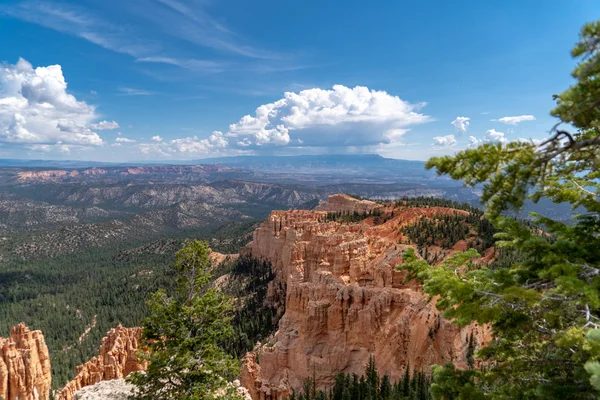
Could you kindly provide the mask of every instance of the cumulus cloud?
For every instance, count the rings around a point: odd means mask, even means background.
[[[114,129],[113,126],[118,125],[115,121],[94,123],[97,118],[95,107],[77,99],[67,92],[67,85],[60,65],[33,68],[31,64],[22,58],[14,65],[6,64],[0,65],[0,142],[22,145],[27,144],[33,151],[45,151],[43,147],[32,145],[50,145],[60,143],[66,151],[70,144],[93,146],[101,146],[103,142],[99,135],[92,130],[103,129]]]
[[[302,135],[302,146],[368,146],[383,143],[392,143],[400,136],[406,132],[406,127],[430,121],[430,117],[418,112],[424,104],[411,104],[391,95],[384,91],[377,91],[361,86],[349,88],[339,84],[328,90],[316,88],[297,92],[286,92],[282,98],[274,102],[259,106],[253,115],[245,115],[237,123],[231,124],[225,136],[235,138],[234,143],[241,147],[270,145],[281,146],[298,145],[297,135]]]
[[[115,142],[120,143],[135,143],[136,141],[136,140],[123,137],[117,137],[115,140]]]
[[[466,133],[470,123],[470,118],[468,117],[460,117],[460,116],[451,122],[451,123],[456,129],[459,133]]]
[[[491,143],[500,143],[505,144],[509,142],[504,133],[495,130],[494,128],[490,130],[486,131],[486,135],[483,139],[479,139],[473,136],[469,136],[469,143],[468,147],[473,148],[471,147],[476,147],[482,144]]]
[[[469,143],[468,147],[471,148],[479,146],[482,142],[481,140],[473,136],[469,136]]]
[[[508,140],[503,132],[499,132],[494,129],[493,129],[486,131],[486,136],[484,140],[484,141],[492,143],[496,142],[503,143],[503,144],[508,143]]]
[[[511,125],[516,125],[521,122],[526,121],[532,121],[536,118],[532,115],[523,115],[519,116],[513,116],[503,117],[497,120],[500,122]]]
[[[146,154],[157,154],[165,156],[180,154],[254,152],[273,147],[304,148],[312,147],[346,149],[353,152],[368,151],[378,148],[401,143],[401,137],[406,134],[411,126],[431,121],[430,117],[419,112],[424,104],[411,104],[384,91],[377,91],[361,86],[350,88],[337,84],[331,89],[310,89],[297,92],[286,92],[281,99],[258,107],[252,115],[245,115],[238,122],[231,124],[226,132],[215,131],[206,139],[190,137],[166,141],[157,135],[148,143],[139,144],[139,150]]]
[[[437,136],[433,138],[433,145],[437,147],[450,147],[455,146],[457,142],[454,136],[455,135],[448,135],[444,136]]]
[[[194,155],[203,154],[211,152],[218,152],[224,149],[228,146],[228,142],[224,137],[223,133],[219,131],[214,131],[207,139],[200,139],[196,136],[192,137],[180,138],[168,141],[164,141],[159,136],[152,137],[153,143],[143,143],[138,146],[139,150],[145,154],[158,154],[164,156],[185,155]],[[159,137],[160,141],[154,139]]]
[[[94,124],[91,124],[90,127],[91,129],[100,130],[111,130],[118,129],[119,125],[116,121],[112,120],[114,121],[102,121],[98,123]]]

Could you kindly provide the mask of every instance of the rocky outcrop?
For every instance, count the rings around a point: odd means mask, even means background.
[[[346,210],[361,210],[370,204],[345,196],[333,196],[330,203],[319,207],[320,211],[276,211],[255,231],[253,239],[246,250],[253,257],[270,261],[276,274],[276,281],[284,282],[287,288],[286,309],[273,338],[244,359],[241,380],[254,399],[278,399],[287,397],[291,388],[299,388],[307,377],[315,377],[317,386],[328,390],[338,372],[362,374],[370,355],[374,355],[379,372],[389,374],[393,380],[400,378],[407,366],[426,369],[433,364],[452,362],[460,368],[467,367],[468,336],[473,334],[477,344],[488,339],[488,331],[476,325],[461,329],[444,319],[417,284],[404,282],[405,273],[394,268],[402,262],[402,252],[408,248],[400,228],[424,216],[465,212],[441,207],[414,208],[389,206],[381,208],[386,222],[376,225],[371,217],[359,223],[342,223],[327,221],[327,212]]]
[[[134,394],[135,386],[127,382],[122,378],[117,379],[106,381],[102,381],[90,386],[87,386],[77,391],[74,396],[74,400],[127,400]]]
[[[7,400],[48,400],[50,395],[51,379],[51,373],[48,349],[41,331],[37,330],[32,331],[22,323],[12,328],[8,339],[0,338],[0,398]]]
[[[377,208],[381,208],[382,206],[375,202],[368,200],[361,200],[345,194],[330,195],[327,202],[321,204],[315,208],[315,211],[336,212],[340,211],[352,213],[357,212],[360,214],[367,213]]]
[[[70,400],[74,399],[75,393],[82,388],[88,386],[104,381],[124,378],[132,372],[146,369],[145,363],[140,363],[137,357],[138,347],[141,336],[142,328],[125,328],[119,325],[117,327],[110,330],[102,340],[100,348],[99,355],[93,358],[84,364],[76,367],[76,377],[66,385],[58,395],[58,400]]]

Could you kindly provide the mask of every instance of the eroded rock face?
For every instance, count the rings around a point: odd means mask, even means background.
[[[273,340],[257,348],[256,353],[247,355],[242,368],[242,382],[254,399],[278,399],[287,397],[291,388],[300,388],[305,378],[314,377],[318,387],[327,389],[333,385],[335,375],[340,372],[362,374],[370,355],[374,355],[380,374],[388,373],[393,380],[400,378],[407,366],[426,369],[433,364],[452,362],[460,368],[467,367],[468,336],[473,334],[478,344],[487,340],[489,333],[481,327],[473,326],[460,329],[445,319],[416,283],[404,284],[404,273],[394,267],[402,262],[402,252],[409,247],[399,228],[423,216],[465,212],[441,207],[415,208],[395,208],[393,217],[383,224],[374,225],[371,218],[355,224],[326,221],[327,212],[337,211],[335,204],[350,210],[360,211],[364,204],[353,207],[347,202],[358,201],[348,197],[333,196],[332,203],[320,207],[321,211],[275,211],[256,231],[246,251],[256,258],[269,260],[276,274],[276,281],[284,281],[287,288],[286,309]]]
[[[146,365],[139,362],[137,356],[138,346],[141,336],[142,328],[138,327],[134,328],[125,328],[120,325],[115,328],[111,329],[102,340],[100,348],[99,355],[93,358],[84,364],[76,367],[76,377],[65,386],[58,396],[58,400],[70,400],[74,399],[75,393],[82,388],[99,383],[99,382],[124,378],[132,372],[146,369]]]
[[[51,379],[51,373],[48,349],[45,343],[44,337],[39,330],[32,331],[22,323],[11,328],[10,339],[0,338],[0,397],[6,400],[48,400],[50,395]]]
[[[315,209],[315,211],[338,212],[336,211],[349,212],[357,212],[361,214],[364,212],[368,212],[380,207],[382,207],[375,202],[367,200],[360,200],[344,194],[329,195],[328,201],[319,205]]]

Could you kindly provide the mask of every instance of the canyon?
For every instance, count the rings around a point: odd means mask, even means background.
[[[277,330],[243,357],[240,380],[251,399],[286,399],[294,388],[299,389],[307,378],[314,378],[317,388],[330,389],[338,372],[362,374],[369,358],[373,357],[381,374],[388,374],[392,380],[400,379],[407,368],[426,371],[433,365],[451,362],[459,368],[468,368],[469,338],[478,347],[490,340],[490,331],[484,327],[475,325],[459,328],[444,318],[416,281],[406,281],[406,272],[396,267],[403,264],[403,251],[415,247],[405,235],[403,228],[423,218],[469,214],[466,210],[437,206],[416,206],[407,202],[380,203],[344,195],[333,195],[313,210],[274,211],[253,233],[252,240],[240,253],[270,263],[274,275],[264,300],[265,304],[277,305],[280,318]],[[51,386],[50,359],[43,335],[21,324],[11,329],[10,339],[0,339],[0,394],[7,400],[49,400]],[[60,400],[71,400],[98,393],[110,392],[111,385],[94,386],[107,380],[120,380],[114,386],[124,391],[122,379],[132,372],[144,370],[146,366],[137,357],[142,328],[128,328],[118,325],[102,339],[98,355],[76,368],[75,378],[54,395]],[[430,250],[446,257],[453,252],[469,247],[469,241],[462,240],[449,249],[430,245]],[[234,259],[238,256],[212,253],[213,262]],[[488,263],[493,257],[493,250],[488,248],[481,260]],[[348,222],[344,216],[352,216],[355,222]],[[88,390],[77,394],[83,387]]]
[[[405,272],[396,269],[402,262],[402,252],[410,247],[401,231],[402,227],[424,217],[467,212],[443,207],[424,208],[383,206],[373,202],[357,200],[345,195],[335,195],[314,211],[274,211],[254,233],[253,240],[245,250],[252,257],[269,261],[276,275],[273,285],[284,281],[286,289],[285,312],[273,337],[258,346],[244,358],[241,379],[254,399],[280,399],[289,396],[291,388],[300,388],[307,378],[314,378],[317,387],[327,389],[332,386],[336,374],[340,372],[361,374],[370,356],[374,357],[380,373],[389,375],[394,380],[400,378],[406,368],[427,369],[432,365],[451,362],[460,368],[466,368],[469,334],[479,346],[490,338],[488,330],[475,325],[461,329],[444,319],[416,282],[405,282]],[[373,216],[358,223],[342,223],[328,220],[328,212],[372,211],[378,208],[388,218],[383,223],[375,224]]]

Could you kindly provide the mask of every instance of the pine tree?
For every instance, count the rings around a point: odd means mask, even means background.
[[[600,252],[600,100],[600,21],[585,25],[571,54],[580,61],[573,73],[574,85],[554,97],[558,104],[550,113],[560,119],[548,139],[539,144],[531,142],[489,143],[459,152],[453,156],[436,157],[428,161],[426,166],[472,186],[482,185],[487,217],[498,231],[496,246],[519,254],[519,261],[509,258],[501,265],[491,268],[474,262],[480,255],[474,249],[454,254],[435,268],[408,252],[403,258],[409,276],[421,278],[425,292],[432,296],[439,296],[435,306],[460,327],[475,321],[491,325],[496,339],[477,351],[477,356],[485,357],[488,369],[459,371],[451,365],[434,369],[431,393],[434,398],[595,398],[600,390]],[[505,215],[511,209],[521,209],[527,201],[537,201],[545,197],[556,203],[565,203],[584,212],[568,223],[535,214],[532,225],[528,226]],[[482,223],[482,229],[490,229]]]
[[[380,387],[379,394],[379,398],[382,400],[389,400],[392,398],[392,394],[393,390],[390,378],[387,374],[383,376]]]
[[[216,289],[209,286],[211,265],[207,242],[193,241],[183,247],[176,255],[175,267],[177,274],[177,292],[170,296],[162,289],[153,295],[149,303],[151,314],[143,324],[143,347],[147,350],[141,354],[142,358],[148,360],[149,364],[146,372],[131,374],[129,380],[138,387],[136,398],[149,400],[158,398],[163,399],[204,400],[221,398],[225,395],[236,399],[235,389],[227,382],[236,376],[239,368],[236,360],[229,356],[219,345],[233,334],[230,315],[232,308],[231,299]]]

